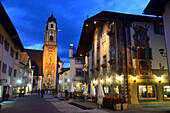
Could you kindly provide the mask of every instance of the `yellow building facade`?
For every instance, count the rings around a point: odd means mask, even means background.
[[[43,88],[50,89],[56,89],[57,79],[56,81],[57,77],[57,71],[58,73],[57,66],[57,47],[58,49],[57,42],[57,32],[58,34],[57,28],[57,24],[56,20],[53,16],[53,13],[50,18],[49,16],[47,23],[46,22],[45,38],[43,49],[43,76],[44,74],[43,81]]]

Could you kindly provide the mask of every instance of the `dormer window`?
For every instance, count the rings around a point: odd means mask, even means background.
[[[53,41],[53,36],[51,34],[50,39],[50,41]]]
[[[53,28],[53,24],[51,24],[51,28]]]

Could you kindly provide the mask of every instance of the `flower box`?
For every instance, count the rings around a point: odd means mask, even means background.
[[[116,111],[120,111],[121,109],[121,103],[117,103],[119,104],[113,104],[114,110]]]
[[[101,69],[98,67],[95,68],[97,71]]]
[[[128,108],[128,104],[126,103],[122,103],[121,106],[122,111],[123,110],[127,110]]]
[[[113,59],[109,61],[107,61],[111,64],[115,64],[117,62],[115,61],[117,60]]]
[[[104,68],[107,67],[107,66],[108,65],[104,64],[99,65]]]

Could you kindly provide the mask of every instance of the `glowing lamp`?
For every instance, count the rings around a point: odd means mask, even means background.
[[[121,81],[122,80],[120,76],[115,78],[117,79],[115,80]]]
[[[23,82],[21,80],[17,80],[17,83],[21,84]]]
[[[157,79],[159,82],[159,83],[164,79],[161,77],[157,77]]]
[[[134,82],[136,82],[137,78],[138,77],[133,77]]]

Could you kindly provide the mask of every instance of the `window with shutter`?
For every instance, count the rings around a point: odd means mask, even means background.
[[[133,59],[137,59],[138,57],[138,53],[137,55],[138,52],[136,47],[132,47],[131,51],[132,49]]]
[[[148,60],[152,60],[152,48],[147,48],[145,49],[146,53],[146,59]]]

